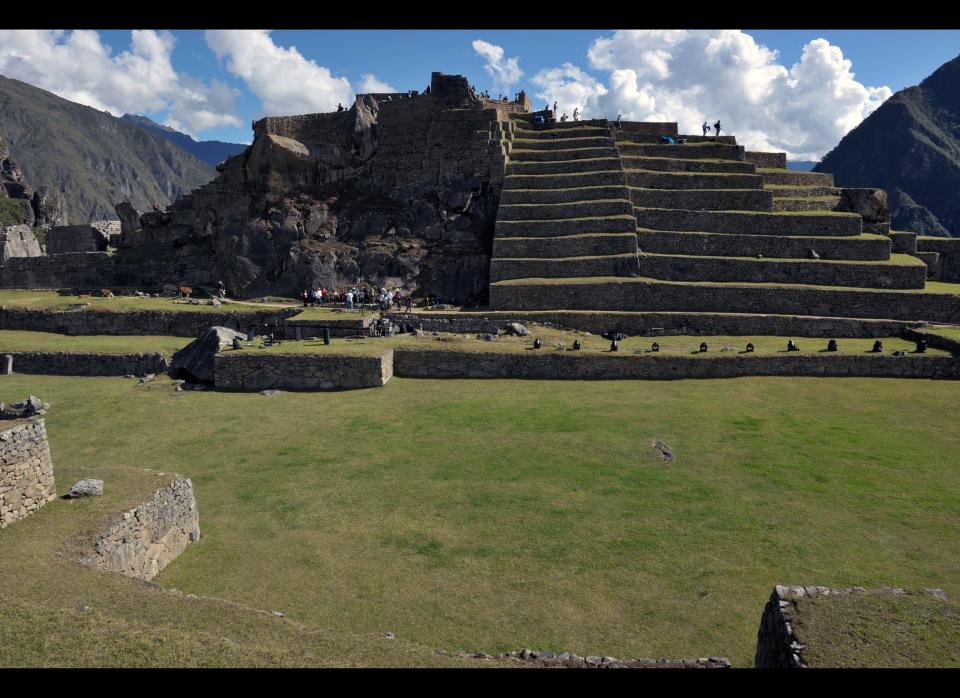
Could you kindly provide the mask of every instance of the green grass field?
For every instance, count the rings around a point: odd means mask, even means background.
[[[182,312],[229,312],[233,311],[246,312],[269,309],[248,304],[226,303],[220,306],[214,306],[206,303],[194,304],[179,302],[177,298],[159,297],[118,296],[112,299],[103,298],[98,295],[81,296],[77,294],[62,294],[54,290],[38,290],[0,289],[0,306],[65,310],[72,304],[88,303],[90,309],[119,311],[128,310],[158,310]]]
[[[960,495],[958,399],[955,382],[888,379],[755,378],[663,382],[441,381],[394,378],[383,388],[332,393],[237,394],[191,392],[176,395],[166,380],[141,386],[121,378],[69,378],[13,375],[0,381],[0,400],[11,402],[32,392],[53,405],[46,419],[60,493],[82,476],[106,479],[105,497],[72,503],[60,500],[0,533],[0,665],[168,663],[190,665],[272,664],[415,665],[448,663],[435,650],[501,651],[525,646],[624,657],[728,656],[736,666],[752,666],[758,622],[773,584],[939,587],[960,594]],[[194,479],[204,536],[156,579],[165,586],[286,613],[285,621],[227,610],[222,604],[161,594],[128,579],[76,567],[60,556],[71,536],[95,526],[106,514],[134,505],[174,471]],[[676,454],[667,465],[650,445],[659,438]],[[90,605],[91,616],[72,609]]]
[[[19,351],[95,353],[126,353],[159,352],[170,355],[191,342],[192,338],[166,336],[92,335],[69,336],[55,333],[12,330],[0,330],[0,353]]]

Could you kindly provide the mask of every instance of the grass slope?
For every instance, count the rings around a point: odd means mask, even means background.
[[[335,634],[321,660],[331,664],[404,664],[445,661],[433,649],[500,650],[526,646],[633,657],[728,656],[737,666],[752,666],[759,617],[774,582],[846,586],[940,587],[955,596],[960,563],[957,393],[953,382],[886,379],[757,378],[668,382],[446,381],[392,379],[384,388],[336,393],[262,395],[192,392],[174,395],[168,382],[137,388],[128,379],[4,376],[0,398],[8,402],[33,392],[54,406],[46,419],[60,492],[80,477],[104,477],[105,498],[73,503],[60,500],[0,533],[0,587],[5,597],[35,605],[46,630],[34,632],[12,605],[0,602],[0,664],[31,664],[46,656],[38,642],[64,651],[46,662],[97,663],[80,641],[57,640],[65,633],[100,642],[111,661],[139,663],[144,653],[123,654],[124,637],[96,624],[85,630],[60,610],[89,604],[139,635],[171,637],[170,663],[271,661],[251,648],[260,646],[293,663],[315,656],[272,631],[196,601],[151,592],[129,580],[73,567],[58,556],[69,536],[135,501],[174,469],[194,479],[204,535],[156,580],[190,593],[220,597],[288,615],[286,620]],[[409,644],[405,655],[376,639],[387,629]],[[676,458],[666,465],[650,446],[655,438],[667,442]],[[248,653],[225,655],[219,637],[244,645]]]

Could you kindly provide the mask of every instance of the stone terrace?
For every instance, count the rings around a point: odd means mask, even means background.
[[[683,144],[661,144],[660,135],[677,135],[676,124],[623,123],[621,130],[604,120],[533,125],[525,115],[513,117],[513,137],[498,217],[491,268],[490,305],[492,310],[553,310],[572,308],[596,311],[646,311],[764,313],[957,322],[960,318],[960,295],[926,290],[926,279],[941,256],[917,251],[915,240],[889,231],[889,224],[865,223],[859,214],[837,210],[841,197],[830,174],[788,171],[784,153],[749,153],[732,137],[686,136]]]

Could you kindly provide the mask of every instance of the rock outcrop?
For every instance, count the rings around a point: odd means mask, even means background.
[[[171,374],[175,376],[206,383],[214,383],[214,357],[221,351],[231,346],[235,338],[246,339],[246,335],[228,328],[219,326],[214,326],[209,328],[198,338],[174,354],[171,364]]]

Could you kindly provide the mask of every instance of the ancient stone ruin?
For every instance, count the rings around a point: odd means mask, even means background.
[[[56,497],[53,467],[48,444],[45,422],[39,415],[43,408],[37,411],[28,399],[28,406],[8,418],[23,416],[11,422],[12,426],[5,426],[4,421],[0,421],[0,529],[5,527],[36,511]]]

